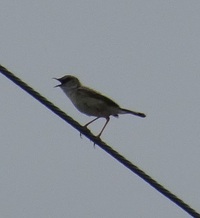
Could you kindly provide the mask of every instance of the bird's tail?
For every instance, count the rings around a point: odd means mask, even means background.
[[[130,110],[121,108],[120,114],[134,114],[132,115],[138,116],[143,118],[147,117],[146,116],[144,113],[132,111]]]

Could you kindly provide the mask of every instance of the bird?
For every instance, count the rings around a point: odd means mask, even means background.
[[[88,87],[82,85],[82,84],[79,80],[79,79],[74,76],[70,75],[66,75],[60,78],[52,78],[60,82],[60,84],[55,86],[56,87],[60,87],[62,90],[67,96],[71,101],[76,108],[81,112],[89,116],[94,116],[95,118],[83,126],[87,128],[91,123],[92,123],[100,118],[104,118],[107,120],[106,121],[103,127],[97,137],[100,138],[105,128],[110,120],[110,116],[118,117],[119,114],[131,114],[140,117],[144,118],[147,116],[143,113],[134,111],[122,108],[116,103],[112,100],[99,92],[96,91]]]

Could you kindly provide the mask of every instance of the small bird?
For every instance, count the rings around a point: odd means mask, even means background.
[[[132,111],[127,109],[122,108],[116,103],[112,100],[98,92],[94,90],[87,87],[83,86],[77,78],[71,75],[67,75],[60,78],[53,78],[57,80],[61,83],[61,84],[54,86],[56,87],[60,87],[63,91],[68,97],[77,109],[81,112],[89,116],[95,116],[96,118],[87,123],[85,126],[86,127],[93,122],[100,118],[105,118],[106,122],[97,137],[101,138],[100,137],[110,119],[110,116],[118,117],[118,114],[130,114],[144,118],[146,116],[144,113]]]

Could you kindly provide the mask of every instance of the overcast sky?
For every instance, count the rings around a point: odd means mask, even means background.
[[[43,0],[25,1],[1,0],[0,13],[0,64],[6,67],[83,125],[92,119],[77,111],[61,90],[52,88],[59,83],[51,79],[69,74],[77,76],[83,84],[93,88],[109,96],[124,108],[141,111],[147,114],[147,118],[143,119],[129,115],[122,115],[117,119],[113,117],[102,135],[102,139],[136,165],[200,213],[200,102],[199,98],[200,88],[200,1],[172,0],[137,0],[127,1],[109,0],[103,1],[87,0],[63,1]],[[0,215],[5,218],[53,218],[58,217],[105,218],[116,217],[188,218],[189,215],[99,148],[93,148],[93,144],[85,136],[81,139],[78,132],[6,78],[0,74],[0,102],[1,106],[0,115],[1,119],[0,132],[1,141],[0,150]],[[98,133],[106,120],[100,119],[89,127],[94,134]]]

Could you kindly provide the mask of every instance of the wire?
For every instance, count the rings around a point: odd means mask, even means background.
[[[175,195],[148,175],[143,171],[120,154],[109,146],[104,142],[100,139],[93,135],[88,129],[83,126],[82,127],[79,123],[62,111],[56,106],[24,82],[19,78],[9,71],[4,67],[0,64],[0,72],[25,91],[31,95],[32,97],[36,99],[46,107],[76,129],[82,134],[84,135],[109,154],[126,167],[136,174],[154,188],[181,208],[186,212],[192,216],[196,218],[200,218],[200,214],[198,213],[182,200]]]

